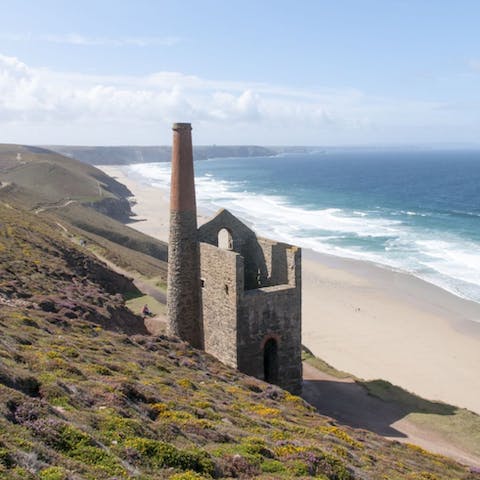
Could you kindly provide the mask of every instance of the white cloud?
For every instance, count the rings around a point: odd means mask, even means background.
[[[262,100],[259,94],[255,93],[248,88],[239,95],[222,91],[212,92],[212,103],[208,113],[212,120],[240,121],[242,122],[255,121],[259,119],[261,115],[262,104]]]
[[[480,72],[480,59],[471,59],[468,61],[468,65],[471,70],[475,71]]]
[[[97,76],[32,68],[15,58],[0,55],[0,142],[39,143],[116,144],[166,144],[170,142],[170,123],[177,121],[193,122],[196,143],[237,144],[351,144],[429,141],[435,140],[460,141],[480,138],[480,119],[477,109],[449,109],[446,103],[387,98],[368,95],[356,89],[335,89],[329,88],[301,89],[255,82],[229,82],[206,79],[177,72],[159,72],[144,76]]]

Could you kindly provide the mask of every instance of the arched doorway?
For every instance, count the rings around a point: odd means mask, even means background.
[[[276,339],[270,338],[265,344],[263,353],[264,359],[264,380],[270,383],[278,383],[278,345]]]
[[[231,233],[226,228],[222,228],[218,233],[218,247],[224,249],[228,250],[232,250],[233,248],[233,241]]]

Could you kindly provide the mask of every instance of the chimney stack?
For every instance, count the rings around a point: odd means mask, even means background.
[[[168,258],[168,283],[167,296],[168,326],[169,334],[175,335],[188,342],[196,348],[203,348],[203,333],[201,311],[200,255],[197,234],[197,220],[192,149],[191,127],[190,123],[175,123],[172,128],[173,132],[170,208],[170,224]]]

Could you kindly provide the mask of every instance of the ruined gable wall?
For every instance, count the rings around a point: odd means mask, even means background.
[[[265,258],[265,254],[264,250],[258,241],[256,237],[251,237],[245,242],[241,251],[241,255],[244,257],[245,265],[245,283],[244,288],[247,290],[258,288],[262,286],[268,286],[269,269]]]
[[[198,237],[200,242],[207,243],[211,245],[218,246],[218,234],[220,230],[224,228],[228,230],[232,237],[233,242],[232,249],[236,252],[241,254],[244,244],[249,241],[250,238],[255,237],[255,233],[229,212],[223,209],[218,212],[215,217],[203,225],[198,230]]]
[[[221,249],[205,243],[200,243],[200,254],[201,276],[204,285],[202,289],[204,340],[205,350],[227,365],[237,368],[237,307],[239,299],[243,292],[243,259],[235,252]]]

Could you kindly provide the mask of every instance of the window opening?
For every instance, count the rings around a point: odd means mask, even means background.
[[[218,247],[224,249],[228,250],[232,250],[233,248],[233,242],[232,237],[229,231],[225,228],[224,228],[219,231],[218,236]]]

